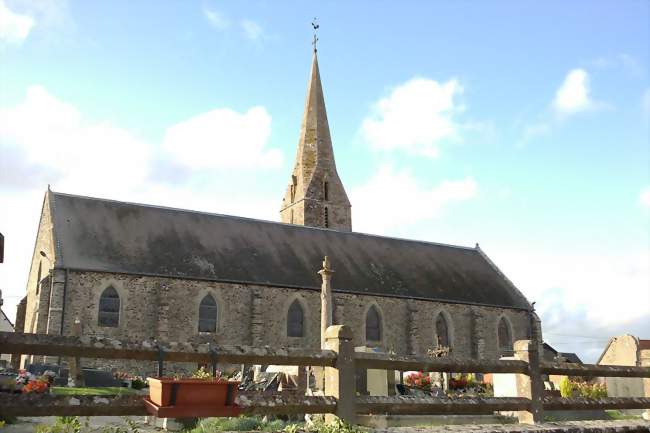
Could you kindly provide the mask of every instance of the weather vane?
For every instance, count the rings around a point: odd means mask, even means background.
[[[319,29],[319,26],[317,18],[315,17],[312,22],[311,24],[313,28],[313,40],[312,44],[314,48],[314,51],[317,51],[317,44],[318,40],[317,33],[317,29]]]

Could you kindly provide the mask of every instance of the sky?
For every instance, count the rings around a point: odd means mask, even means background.
[[[279,208],[293,166],[312,53],[312,19],[319,17],[318,54],[338,172],[351,199],[353,231],[480,247],[535,305],[542,319],[545,340],[560,351],[578,353],[585,361],[595,362],[610,337],[627,333],[650,339],[650,3],[646,1],[353,1],[130,1],[0,0],[0,230],[5,236],[5,263],[0,264],[0,282],[5,310],[11,319],[24,292],[44,193],[48,184],[56,191],[279,221]]]

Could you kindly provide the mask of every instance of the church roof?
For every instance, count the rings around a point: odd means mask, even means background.
[[[321,278],[317,273],[326,254],[330,257],[334,273],[332,283],[335,291],[526,309],[530,306],[525,298],[479,249],[278,223],[260,220],[70,195],[49,191],[56,248],[56,267],[70,269],[244,283],[320,290]]]

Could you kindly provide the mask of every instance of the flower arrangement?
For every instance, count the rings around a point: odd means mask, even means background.
[[[25,385],[23,386],[22,391],[24,393],[46,393],[49,389],[49,382],[45,380],[38,378],[40,379],[31,380]]]
[[[449,388],[453,390],[467,389],[469,382],[467,378],[468,377],[462,376],[458,378],[450,378],[449,381]]]
[[[205,367],[201,366],[199,369],[194,372],[191,376],[191,378],[198,379],[213,379],[212,374],[208,372],[205,368]],[[214,379],[219,379],[221,376],[221,372],[217,370],[217,377]]]
[[[28,372],[24,369],[20,369],[18,374],[16,378],[16,385],[19,387],[26,385],[29,381],[32,376],[32,374]]]
[[[24,393],[44,393],[48,391],[50,386],[51,380],[53,376],[47,372],[42,376],[38,378],[22,368],[16,378],[16,384],[19,389]]]
[[[429,375],[422,372],[417,372],[406,376],[404,380],[406,384],[411,387],[419,388],[425,390],[431,390],[431,379]]]
[[[123,386],[133,388],[131,389],[139,390],[145,388],[147,385],[146,380],[142,376],[134,375],[128,372],[124,372],[118,371],[113,374],[115,379],[119,380],[123,382]]]

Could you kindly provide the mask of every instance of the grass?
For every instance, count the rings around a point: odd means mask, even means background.
[[[117,395],[128,395],[137,394],[137,391],[130,388],[120,387],[100,387],[96,388],[88,387],[52,387],[52,392],[56,395],[77,395],[104,396],[108,395],[112,396]]]
[[[619,410],[606,410],[607,415],[613,420],[623,420],[634,419],[638,419],[642,418],[640,416],[623,413]]]

